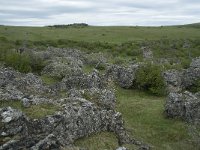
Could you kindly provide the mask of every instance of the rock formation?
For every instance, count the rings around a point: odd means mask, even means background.
[[[42,73],[58,77],[62,76],[63,80],[53,85],[45,85],[40,77],[31,73],[25,74],[16,71],[10,68],[0,67],[0,103],[18,101],[24,109],[43,104],[47,104],[56,105],[59,109],[54,112],[54,114],[45,116],[41,118],[32,118],[21,110],[9,106],[0,108],[0,149],[4,150],[11,149],[30,149],[34,150],[53,149],[61,149],[69,146],[73,146],[74,141],[85,136],[103,131],[114,132],[118,138],[119,142],[119,145],[126,144],[135,144],[143,147],[150,148],[142,143],[130,137],[125,129],[121,113],[117,112],[115,109],[116,98],[115,97],[114,91],[109,84],[109,80],[106,75],[101,75],[96,69],[90,74],[84,74],[81,69],[83,63],[85,58],[81,56],[79,51],[65,50],[61,49],[49,49],[48,51],[36,54],[42,56],[49,55],[44,57],[50,62],[44,69]],[[131,86],[131,83],[125,83],[126,78],[131,81],[133,76],[128,74],[129,70],[123,74],[118,73],[122,69],[117,69],[117,75],[122,86],[127,87]],[[66,93],[63,98],[62,93]],[[71,69],[69,74],[68,69]]]
[[[191,64],[189,68],[181,71],[171,70],[164,73],[164,77],[168,88],[168,93],[169,93],[165,107],[165,111],[168,117],[179,117],[187,121],[188,122],[200,122],[200,98],[198,93],[192,93],[186,90],[190,90],[193,85],[199,80],[200,80],[200,56],[199,58],[193,59]]]

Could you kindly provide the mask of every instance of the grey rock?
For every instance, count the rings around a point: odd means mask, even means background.
[[[124,147],[119,147],[115,150],[128,150]]]
[[[6,123],[8,123],[14,120],[18,120],[22,115],[22,112],[19,111],[11,108],[12,107],[8,107],[4,109],[2,109],[0,110],[1,116],[1,122]]]
[[[30,103],[29,99],[25,98],[23,98],[22,101],[23,106],[27,108],[30,107]]]
[[[164,77],[167,85],[169,94],[166,102],[165,109],[166,115],[173,118],[175,117],[179,117],[188,122],[200,122],[200,101],[199,92],[195,93],[191,93],[185,90],[189,88],[198,80],[200,79],[200,58],[195,58],[197,59],[193,59],[191,64],[189,68],[181,71],[172,70],[164,73]]]
[[[171,93],[169,94],[167,102],[165,107],[165,111],[168,117],[174,118],[175,117],[179,117],[188,122],[199,122],[200,120],[200,98],[195,96],[195,95],[187,91],[183,92],[185,93]]]
[[[82,74],[82,69],[81,69],[83,64],[82,61],[72,57],[56,57],[58,58],[54,58],[50,64],[45,67],[42,72],[42,74],[54,77],[62,78],[66,76],[71,76],[78,75]]]
[[[163,75],[165,80],[165,84],[166,82],[168,92],[177,92],[182,91],[182,72],[180,72],[176,70],[170,70],[163,73]]]
[[[132,87],[134,82],[133,82],[135,79],[135,74],[138,68],[139,68],[139,64],[135,64],[128,67],[126,67],[115,65],[109,66],[107,70],[106,69],[106,74],[107,78],[110,78],[119,84],[120,87],[125,88],[130,88]]]

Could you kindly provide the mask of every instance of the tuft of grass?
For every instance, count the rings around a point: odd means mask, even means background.
[[[77,139],[79,140],[75,141],[75,146],[81,147],[85,148],[89,150],[112,150],[117,148],[118,146],[118,141],[114,133],[108,132],[102,132],[95,134],[88,137],[83,138],[81,139]]]
[[[94,70],[94,66],[90,65],[84,65],[83,68],[84,73],[88,73],[88,74],[92,72]]]
[[[51,77],[46,75],[42,75],[41,78],[44,83],[48,85],[52,85],[56,83],[61,81],[61,79],[56,77]]]
[[[15,101],[14,100],[12,101],[0,101],[0,107],[7,107],[9,106],[13,108],[21,110],[23,112],[29,117],[33,119],[39,119],[45,117],[45,116],[54,114],[59,108],[59,107],[54,105],[48,104],[32,105],[32,106],[28,108],[24,108],[22,105],[22,104],[19,100]]]
[[[184,149],[185,150],[197,150],[198,148],[193,145],[193,142],[191,142],[191,138],[188,133],[187,124],[179,120],[165,118],[164,113],[163,115],[164,109],[165,97],[160,97],[152,96],[140,91],[134,90],[129,90],[118,88],[117,91],[117,110],[122,113],[122,115],[125,121],[125,125],[132,135],[134,137],[145,142],[150,144],[154,149],[159,150],[165,149],[163,150],[180,150]]]

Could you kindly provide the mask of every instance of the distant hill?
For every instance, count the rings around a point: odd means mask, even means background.
[[[77,28],[84,27],[88,27],[89,25],[85,23],[75,23],[73,24],[62,25],[58,25],[46,26],[48,27],[61,28],[75,27],[79,27]]]
[[[181,25],[178,27],[185,27],[196,28],[200,28],[200,23],[194,23],[192,24]]]

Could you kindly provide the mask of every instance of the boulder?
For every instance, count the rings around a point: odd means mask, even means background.
[[[183,92],[185,93],[171,93],[169,94],[167,102],[165,106],[165,111],[167,115],[167,116],[172,118],[177,117],[181,118],[186,121],[189,122],[200,122],[200,98],[195,96],[195,95],[187,91]]]
[[[126,67],[115,65],[109,66],[107,70],[106,69],[106,74],[107,78],[111,78],[112,79],[119,84],[120,87],[125,88],[131,88],[133,85],[135,78],[135,74],[138,68],[139,68],[139,64],[136,64],[132,65],[128,66],[130,67]]]
[[[185,90],[190,88],[193,84],[194,85],[197,80],[200,80],[200,58],[195,58],[197,59],[193,59],[191,64],[189,68],[181,71],[172,70],[164,73],[164,78],[166,82],[166,84],[168,88],[168,92],[169,94],[166,102],[165,109],[166,115],[173,118],[176,117],[182,118],[184,120],[188,122],[194,123],[195,122],[200,122],[200,101],[199,92],[195,93],[192,93]]]

